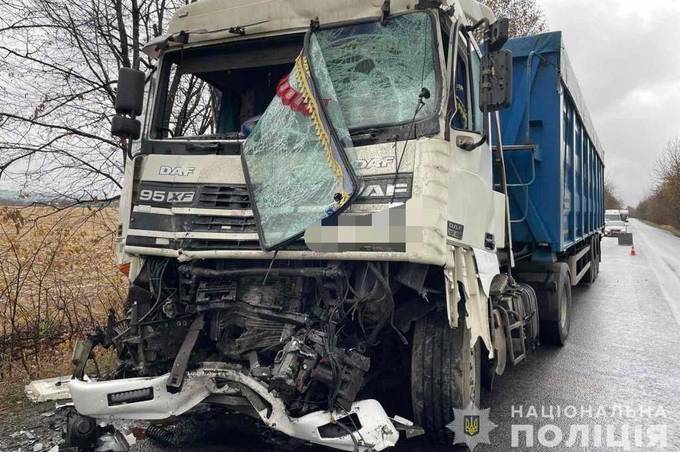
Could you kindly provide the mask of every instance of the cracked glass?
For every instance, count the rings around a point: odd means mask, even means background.
[[[413,119],[421,89],[426,87],[433,95],[437,93],[432,24],[431,16],[424,11],[392,17],[384,26],[378,21],[322,30],[315,33],[325,60],[327,70],[337,95],[347,126],[351,129],[402,123]],[[416,120],[435,115],[438,103],[431,100],[417,113]]]
[[[334,214],[346,204],[355,190],[354,178],[344,163],[344,146],[352,143],[348,131],[345,127],[337,99],[315,41],[312,36],[310,53],[319,59],[310,63],[303,54],[296,60],[294,70],[277,84],[276,95],[245,143],[242,154],[250,187],[252,199],[259,220],[261,244],[266,250],[270,250],[298,236],[311,226]],[[310,66],[314,68],[314,79],[318,84],[319,94],[317,98],[312,79]],[[329,126],[323,108],[334,125]]]
[[[435,115],[438,102],[428,102],[417,110],[422,87],[438,94],[434,54],[432,19],[425,11],[393,17],[384,25],[379,22],[369,22],[315,31],[308,36],[305,51],[296,61],[293,70],[278,83],[275,96],[244,144],[242,155],[255,212],[258,218],[261,245],[267,250],[272,250],[299,236],[308,228],[335,214],[346,205],[356,189],[356,182],[345,152],[353,146],[349,129],[404,123]]]

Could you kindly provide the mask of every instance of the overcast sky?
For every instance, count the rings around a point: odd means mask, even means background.
[[[654,164],[665,144],[671,138],[680,134],[680,0],[538,0],[544,11],[551,31],[563,30],[565,45],[585,97],[596,129],[605,149],[606,172],[615,182],[620,196],[627,204],[634,205],[649,191],[654,179]]]

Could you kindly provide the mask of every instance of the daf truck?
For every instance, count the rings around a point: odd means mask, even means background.
[[[158,421],[190,415],[199,405],[219,415],[247,415],[275,430],[302,441],[341,450],[382,450],[394,446],[405,431],[423,430],[430,443],[447,446],[463,442],[449,427],[455,410],[480,405],[480,391],[511,365],[519,364],[542,339],[562,344],[568,339],[571,285],[597,276],[601,214],[600,154],[582,138],[594,134],[572,81],[562,77],[560,47],[527,52],[513,64],[507,21],[473,0],[200,0],[178,9],[166,32],[143,49],[156,63],[150,75],[125,67],[120,73],[112,133],[130,144],[120,208],[118,259],[130,282],[124,313],[111,313],[107,324],[76,345],[73,357],[75,368],[69,387],[74,407],[68,418],[66,445],[81,450],[124,448],[113,426],[124,420]],[[85,369],[97,346],[114,350],[119,365],[110,376],[87,375]],[[531,52],[532,77],[550,84],[550,108],[535,108],[540,96],[523,76],[512,76]],[[516,134],[497,111],[511,107],[516,128]],[[552,204],[549,216],[544,216],[540,202]],[[539,200],[547,184],[552,192]]]

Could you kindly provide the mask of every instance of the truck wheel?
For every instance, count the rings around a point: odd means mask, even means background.
[[[572,300],[571,291],[571,282],[567,264],[558,264],[560,267],[558,272],[554,274],[555,284],[555,288],[549,288],[543,292],[548,306],[554,306],[556,309],[556,315],[554,319],[541,321],[541,331],[546,341],[553,344],[562,346],[566,343],[569,332]]]
[[[478,341],[474,347],[470,347],[470,330],[465,327],[464,313],[460,314],[459,328],[451,329],[445,314],[439,310],[416,322],[413,337],[411,365],[411,390],[414,419],[417,424],[423,427],[430,442],[434,444],[451,446],[454,441],[454,433],[446,427],[454,418],[454,408],[465,409],[471,401],[479,408],[481,381],[480,346]]]

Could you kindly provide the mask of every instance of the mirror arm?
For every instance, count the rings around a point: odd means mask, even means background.
[[[487,18],[483,18],[471,26],[467,26],[463,27],[463,30],[469,33],[471,33],[475,31],[479,28],[483,26],[484,26],[488,29],[490,24],[488,19]]]
[[[133,159],[132,149],[133,147],[133,140],[128,138],[127,141],[126,155],[131,162]]]
[[[482,136],[480,140],[477,142],[469,143],[471,142],[465,142],[457,143],[457,146],[465,151],[469,151],[468,152],[472,151],[476,149],[488,141],[488,135],[486,131],[485,131]]]
[[[482,137],[479,141],[475,142],[470,142],[464,138],[468,138],[464,136],[459,136],[456,140],[456,145],[463,150],[469,152],[473,151],[488,141],[489,141],[489,115],[485,113],[484,118],[484,125],[482,128]]]

